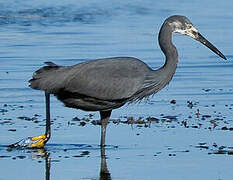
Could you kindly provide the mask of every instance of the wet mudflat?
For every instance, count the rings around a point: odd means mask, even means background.
[[[46,1],[15,1],[1,1],[0,22],[0,158],[0,180],[21,178],[22,179],[89,179],[204,179],[228,180],[232,178],[233,152],[233,92],[232,79],[233,75],[232,50],[232,10],[233,4],[230,0],[223,3],[217,1],[179,2],[129,1],[120,2],[96,1],[82,1],[78,2],[70,0],[66,2]],[[27,82],[31,77],[33,72],[41,66],[46,61],[51,61],[63,65],[70,65],[85,61],[104,57],[125,56],[133,56],[143,60],[153,68],[159,68],[164,61],[157,42],[158,31],[164,19],[173,14],[183,14],[190,18],[203,35],[219,48],[230,61],[224,61],[216,56],[205,47],[189,38],[178,35],[173,38],[178,50],[180,59],[177,71],[171,83],[164,89],[146,101],[139,104],[131,104],[113,111],[107,131],[107,145],[105,149],[106,158],[101,158],[101,150],[99,146],[100,135],[99,116],[98,112],[87,112],[66,108],[57,100],[53,96],[51,101],[52,136],[49,142],[43,150],[14,149],[9,151],[7,145],[26,137],[43,134],[45,127],[45,113],[44,96],[42,92],[30,89]]]

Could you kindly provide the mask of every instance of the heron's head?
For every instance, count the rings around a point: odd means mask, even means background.
[[[178,15],[175,15],[170,17],[166,20],[169,25],[174,33],[178,33],[182,34],[187,35],[200,42],[206,46],[222,58],[226,60],[226,57],[213,45],[198,32],[200,31],[198,31],[187,17]]]

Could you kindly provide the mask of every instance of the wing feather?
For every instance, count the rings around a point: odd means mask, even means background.
[[[131,97],[134,93],[138,91],[142,85],[145,78],[145,74],[143,71],[141,66],[145,64],[135,59],[121,59],[123,58],[117,60],[115,59],[102,60],[102,61],[89,62],[84,64],[79,64],[72,67],[70,75],[67,79],[64,87],[66,91],[75,92],[100,99],[106,100],[110,100],[123,99]]]

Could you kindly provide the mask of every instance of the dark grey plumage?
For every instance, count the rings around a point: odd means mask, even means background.
[[[186,17],[176,15],[166,19],[161,28],[159,34],[159,44],[166,58],[165,64],[160,68],[156,70],[153,70],[140,60],[132,57],[120,57],[100,59],[77,64],[72,66],[59,66],[51,62],[47,63],[47,66],[43,67],[35,72],[32,79],[30,81],[30,88],[42,90],[49,94],[53,94],[67,106],[70,107],[90,111],[100,111],[101,115],[102,125],[101,146],[105,144],[105,132],[107,123],[111,114],[111,110],[122,106],[126,103],[140,100],[146,98],[160,90],[170,82],[175,72],[178,61],[178,54],[176,48],[172,43],[172,33],[179,33],[187,35],[199,41],[209,48],[221,57],[226,59],[222,53],[208,41],[203,37]]]
[[[49,93],[53,94],[67,106],[80,109],[92,111],[107,110],[117,108],[129,101],[141,100],[141,99],[154,93],[161,89],[161,82],[162,77],[160,77],[158,72],[154,71],[143,62],[135,58],[127,57],[118,57],[114,58],[109,58],[90,61],[67,67],[65,66],[50,65],[43,67],[34,73],[32,81],[30,79],[30,87],[37,89],[43,90]],[[157,79],[152,78],[157,75]],[[163,80],[163,84],[166,85],[166,84]]]

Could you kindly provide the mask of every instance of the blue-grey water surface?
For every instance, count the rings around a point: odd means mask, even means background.
[[[29,179],[39,180],[44,179],[105,179],[100,176],[101,162],[99,145],[100,135],[100,127],[94,124],[99,118],[98,112],[86,112],[79,110],[65,108],[62,103],[53,97],[51,102],[52,130],[52,137],[44,150],[13,150],[8,152],[6,146],[28,136],[41,135],[45,129],[45,109],[43,92],[30,89],[27,84],[34,71],[41,67],[45,61],[52,61],[61,65],[71,65],[88,60],[106,57],[125,56],[132,56],[143,60],[153,68],[157,68],[163,65],[164,57],[158,45],[157,38],[160,26],[167,17],[174,14],[179,14],[187,16],[205,37],[217,47],[229,60],[221,59],[201,44],[188,37],[175,34],[173,40],[178,49],[180,60],[175,76],[168,86],[145,102],[138,104],[130,104],[113,111],[107,131],[106,163],[112,179],[174,179],[178,180],[195,179],[228,180],[232,179],[233,153],[233,61],[233,34],[233,4],[232,0],[220,1],[187,1],[181,0],[175,1],[133,0],[120,1],[74,0],[61,1],[31,0],[0,0],[0,18],[0,180]],[[136,123],[129,123],[129,119],[133,119]]]

